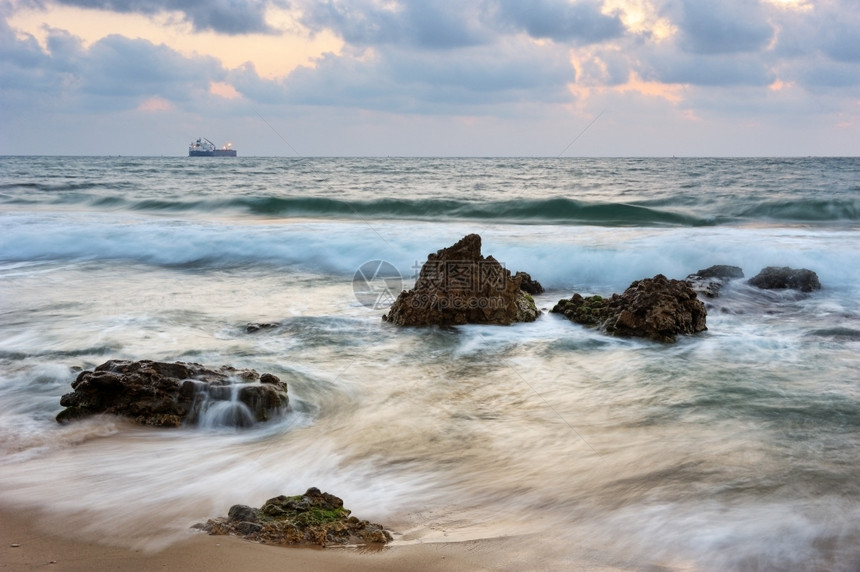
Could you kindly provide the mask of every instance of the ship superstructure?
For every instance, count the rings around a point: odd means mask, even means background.
[[[237,157],[237,151],[232,148],[232,143],[228,143],[222,147],[218,148],[210,141],[204,137],[200,137],[189,145],[189,157]]]

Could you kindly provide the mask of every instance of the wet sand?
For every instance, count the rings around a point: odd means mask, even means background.
[[[0,513],[0,570],[98,571],[205,570],[215,572],[242,570],[269,571],[315,570],[324,572],[340,570],[361,571],[395,571],[532,570],[545,570],[549,563],[524,554],[508,539],[483,540],[455,543],[429,543],[392,546],[373,551],[338,548],[321,549],[267,546],[248,542],[235,537],[215,536],[189,531],[188,537],[158,552],[148,552],[78,540],[45,530],[54,527],[56,523],[44,526],[28,515],[3,508]],[[618,569],[587,562],[568,562],[565,569],[593,572]]]

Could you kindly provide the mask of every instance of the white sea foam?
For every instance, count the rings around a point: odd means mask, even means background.
[[[860,278],[860,253],[853,246],[853,232],[827,230],[702,228],[656,229],[531,226],[524,228],[441,223],[343,222],[318,223],[290,221],[274,224],[237,225],[224,222],[186,221],[156,218],[65,213],[61,215],[3,216],[0,256],[20,274],[23,260],[118,260],[170,266],[222,267],[260,264],[349,277],[366,261],[383,260],[392,263],[406,280],[414,277],[428,253],[450,245],[472,231],[482,234],[484,255],[492,255],[512,271],[525,270],[551,288],[594,285],[621,289],[634,280],[660,273],[677,279],[714,264],[739,265],[750,278],[767,265],[813,269],[827,287],[856,288]]]

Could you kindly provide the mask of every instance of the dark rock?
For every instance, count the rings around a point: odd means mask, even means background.
[[[246,505],[233,505],[228,512],[228,518],[230,521],[241,522],[258,522],[258,510]]]
[[[124,416],[137,423],[152,426],[171,427],[198,423],[212,406],[229,404],[235,414],[231,417],[229,408],[223,417],[230,425],[241,426],[266,421],[287,411],[289,403],[286,384],[271,374],[259,375],[256,371],[223,366],[217,369],[209,369],[199,364],[180,362],[171,363],[150,361],[110,360],[90,371],[82,371],[72,384],[73,392],[62,396],[60,404],[66,408],[57,415],[57,422],[66,422],[102,413]]]
[[[715,265],[708,268],[699,270],[696,274],[692,274],[687,276],[686,280],[695,291],[708,297],[713,298],[717,297],[723,286],[730,280],[744,277],[742,269],[736,266],[720,265]]]
[[[816,273],[807,269],[793,269],[789,267],[766,267],[757,275],[747,282],[751,285],[763,289],[794,289],[803,292],[810,292],[821,288],[820,282]]]
[[[531,278],[530,274],[520,271],[519,271],[514,275],[514,279],[520,278],[520,289],[531,295],[537,295],[544,292],[544,288],[538,281]]]
[[[662,275],[658,275],[653,278],[634,281],[622,295],[614,294],[608,298],[598,296],[584,297],[576,293],[568,300],[560,300],[551,311],[562,314],[574,322],[589,326],[596,326],[608,334],[626,337],[641,337],[662,342],[673,342],[678,334],[693,334],[706,330],[706,307],[697,297],[696,293],[685,281],[671,280]]]
[[[517,322],[534,321],[540,313],[530,295],[520,289],[522,278],[511,276],[510,272],[491,256],[485,258],[481,253],[481,236],[471,233],[452,246],[429,255],[421,269],[414,288],[401,293],[383,319],[399,326],[454,325],[471,323],[508,325]]]
[[[260,376],[260,383],[276,384],[280,384],[280,379],[276,376],[269,373],[265,373]]]
[[[198,527],[214,535],[237,535],[249,540],[271,544],[314,544],[322,546],[330,545],[386,543],[392,540],[391,536],[382,526],[350,516],[350,511],[344,508],[340,498],[311,487],[303,496],[280,496],[267,500],[259,510],[239,504],[231,507],[228,517],[209,520],[206,524]]]
[[[713,266],[697,271],[696,275],[702,278],[713,278],[723,280],[735,279],[744,277],[743,271],[740,267],[727,265],[713,265]]]
[[[259,323],[248,323],[245,328],[246,333],[253,333],[257,332],[261,330],[278,328],[281,325],[277,323],[271,323],[261,322]]]

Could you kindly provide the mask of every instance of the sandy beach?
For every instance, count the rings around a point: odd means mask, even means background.
[[[77,540],[50,530],[54,525],[41,524],[29,516],[3,508],[0,512],[0,544],[2,551],[0,570],[7,571],[41,570],[64,571],[100,571],[205,570],[213,572],[244,570],[267,571],[317,570],[384,571],[543,570],[552,564],[520,551],[521,541],[502,538],[454,543],[440,542],[391,546],[378,550],[331,548],[325,549],[269,546],[248,542],[237,537],[215,536],[189,531],[188,538],[157,552],[150,552]],[[587,572],[596,572],[622,569],[584,561],[580,562],[565,562],[566,569]]]
[[[222,571],[249,570],[439,570],[490,569],[490,563],[499,564],[497,557],[487,558],[492,543],[482,544],[484,550],[476,551],[477,545],[432,544],[396,547],[373,551],[333,548],[328,549],[277,547],[251,543],[235,537],[213,536],[189,531],[188,538],[157,552],[148,552],[75,540],[54,534],[25,516],[3,511],[0,533],[3,553],[0,565],[1,570],[36,570],[45,569],[71,571],[116,570],[199,570]]]

